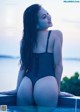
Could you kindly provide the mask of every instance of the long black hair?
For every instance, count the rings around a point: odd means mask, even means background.
[[[35,43],[36,45],[37,39],[37,30],[38,32],[37,28],[38,18],[38,13],[41,7],[39,4],[34,4],[30,6],[24,11],[23,20],[23,35],[21,43],[20,53],[21,59],[21,63],[26,71],[28,69],[29,71],[31,64],[32,54],[32,50],[33,50]]]

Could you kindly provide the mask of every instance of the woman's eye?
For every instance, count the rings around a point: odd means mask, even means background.
[[[42,19],[44,19],[50,14],[48,13],[47,13],[43,15]]]
[[[45,17],[47,16],[43,17],[43,19],[47,18]]]
[[[44,15],[43,18],[44,20],[46,17],[46,15]]]

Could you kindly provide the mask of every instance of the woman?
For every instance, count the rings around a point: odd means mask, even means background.
[[[34,103],[39,106],[49,106],[56,107],[57,105],[58,100],[58,96],[60,93],[60,83],[62,72],[62,35],[61,31],[57,30],[53,30],[49,31],[48,28],[51,27],[52,27],[52,23],[50,14],[41,6],[39,4],[35,4],[30,6],[25,10],[23,18],[23,38],[22,38],[20,54],[21,58],[21,67],[19,72],[17,88],[17,100],[17,105],[21,106],[22,105],[33,105]],[[16,91],[14,91],[12,92],[16,92]]]
[[[23,28],[24,26],[23,32],[23,36],[21,46],[21,66],[20,73],[23,72],[19,78],[19,84],[17,94],[17,105],[31,105],[34,103],[35,103],[40,106],[52,106],[56,107],[57,105],[58,97],[60,90],[60,81],[62,73],[62,35],[61,31],[56,30],[50,31],[48,31],[48,28],[53,26],[52,25],[51,17],[49,14],[44,8],[37,4],[35,4],[30,6],[25,10],[23,18]]]

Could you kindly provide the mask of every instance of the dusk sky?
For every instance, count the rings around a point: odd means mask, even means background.
[[[10,55],[19,56],[20,41],[22,37],[23,25],[23,13],[26,8],[30,5],[37,3],[41,4],[51,15],[52,17],[53,27],[50,29],[58,29],[62,31],[63,35],[63,57],[73,57],[80,58],[80,1],[78,4],[77,2],[71,3],[65,3],[64,0],[30,0],[0,0],[0,54],[5,54]]]

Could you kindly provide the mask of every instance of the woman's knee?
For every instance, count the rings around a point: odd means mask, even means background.
[[[27,77],[24,77],[19,87],[17,94],[17,105],[24,105],[31,104],[33,102],[32,93],[32,84],[31,80]]]
[[[58,95],[58,86],[56,80],[53,76],[47,76],[47,77],[39,79],[36,83],[34,87],[34,97],[35,101],[37,104],[43,106],[41,105],[46,106],[56,106],[57,105]]]

